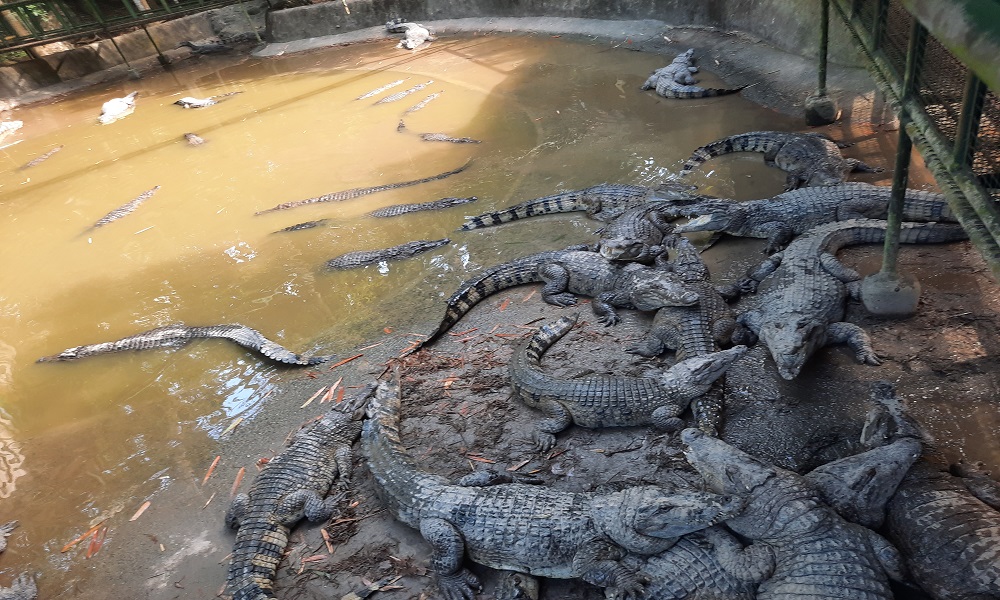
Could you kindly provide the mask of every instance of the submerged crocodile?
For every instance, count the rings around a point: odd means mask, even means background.
[[[297,201],[286,202],[264,210],[258,211],[254,214],[258,215],[280,210],[290,209],[309,204],[347,200],[379,192],[407,187],[420,184],[443,179],[462,172],[470,166],[472,161],[470,160],[463,165],[455,169],[435,175],[419,179],[402,182],[392,183],[364,188],[356,188],[332,193]]]
[[[403,114],[406,115],[420,110],[427,106],[431,102],[440,96],[442,92],[437,92],[429,95],[423,100],[405,110]]]
[[[390,260],[400,260],[451,243],[447,237],[439,240],[424,240],[412,241],[385,249],[349,252],[329,260],[325,264],[325,268],[331,270],[341,270],[355,268]]]
[[[206,140],[194,133],[184,133],[183,136],[189,146],[197,146],[205,143]]]
[[[281,363],[297,365],[314,365],[336,357],[332,355],[307,357],[297,354],[266,338],[256,330],[240,324],[225,324],[201,327],[193,327],[177,324],[157,328],[114,341],[79,346],[67,349],[58,354],[39,358],[37,362],[69,361],[102,354],[125,351],[144,350],[163,347],[173,347],[183,345],[194,339],[211,338],[221,338],[228,339],[250,350],[257,352],[270,359]]]
[[[698,295],[684,287],[675,275],[635,263],[617,264],[594,252],[567,249],[534,254],[489,268],[463,283],[447,302],[446,314],[440,324],[418,348],[429,344],[453,326],[481,300],[501,290],[526,283],[543,282],[542,297],[545,302],[563,307],[577,304],[576,293],[593,297],[592,307],[600,322],[610,326],[620,321],[614,307],[654,310],[669,305],[691,305],[698,301]]]
[[[678,176],[682,179],[707,160],[720,155],[736,152],[762,152],[767,165],[779,168],[787,172],[786,191],[803,186],[827,186],[842,183],[851,171],[877,172],[879,170],[855,159],[844,158],[835,142],[819,134],[770,131],[756,131],[727,137],[696,149],[684,165]]]
[[[479,199],[475,196],[469,197],[448,197],[433,201],[421,203],[415,203],[392,205],[366,213],[371,217],[384,218],[393,217],[414,212],[432,210],[438,210],[447,208],[476,201]]]
[[[426,87],[435,82],[429,79],[426,83],[418,84],[410,88],[382,98],[373,104],[378,105],[397,101],[407,96]]]
[[[685,99],[710,97],[738,93],[744,87],[730,88],[705,88],[697,86],[693,74],[699,71],[693,64],[692,57],[695,50],[689,49],[675,57],[671,63],[665,67],[655,70],[652,74],[640,88],[642,90],[654,89],[657,94],[663,97]]]
[[[397,86],[401,84],[409,78],[404,79],[400,79],[374,89],[370,91],[355,98],[355,100],[361,100],[369,98],[382,92]]]
[[[298,223],[284,228],[271,233],[276,233],[293,232],[308,229],[319,227],[330,221],[327,219],[320,219],[317,220]]]
[[[826,187],[806,188],[785,192],[770,199],[697,205],[686,209],[685,216],[702,215],[675,228],[677,233],[704,231],[722,232],[735,236],[764,238],[768,240],[767,253],[776,252],[789,243],[794,236],[799,235],[821,224],[857,218],[886,219],[892,188],[855,182]],[[902,220],[913,221],[957,222],[942,194],[909,189],[905,193]]]
[[[837,251],[845,246],[868,243],[883,243],[887,222],[879,220],[854,219],[818,226],[795,240],[783,251],[773,255],[759,267],[751,278],[761,282],[757,307],[740,315],[737,320],[739,327],[733,341],[747,343],[758,337],[767,347],[776,364],[780,376],[789,380],[797,377],[805,363],[812,354],[828,344],[847,343],[860,363],[880,365],[866,332],[856,325],[842,321],[848,296],[859,297],[861,275],[842,264],[834,257]],[[958,224],[904,223],[900,233],[900,243],[939,243],[967,239],[965,231]]]
[[[18,526],[19,525],[18,521],[14,520],[1,525],[0,526],[0,552],[3,552],[7,546],[7,539]]]
[[[415,134],[424,141],[435,142],[464,143],[472,143],[477,144],[482,141],[466,137],[456,138],[443,133],[420,133]],[[402,132],[407,130],[404,120],[400,120],[396,128],[397,132]]]
[[[758,586],[756,598],[762,600],[794,598],[872,600],[893,598],[887,575],[897,578],[902,576],[902,563],[898,554],[886,540],[871,530],[846,521],[824,503],[812,484],[802,476],[765,463],[731,446],[696,429],[686,429],[681,434],[687,460],[705,479],[709,488],[717,493],[742,495],[748,504],[742,514],[726,521],[727,526],[737,534],[758,544],[766,544],[774,554],[775,567],[772,574]]]
[[[489,567],[554,578],[578,578],[606,589],[607,597],[636,598],[643,592],[643,577],[621,563],[627,552],[656,553],[671,547],[680,535],[711,526],[740,512],[741,504],[730,497],[691,491],[672,491],[658,486],[638,486],[610,492],[563,492],[541,486],[516,483],[483,486],[453,486],[445,478],[420,471],[400,440],[400,399],[397,384],[382,383],[369,407],[362,435],[362,448],[381,496],[396,519],[418,530],[432,548],[431,565],[444,600],[471,600],[480,587],[477,577],[462,565],[464,557]]]
[[[275,597],[272,590],[273,580],[284,553],[290,529],[303,518],[319,523],[330,518],[343,494],[331,494],[332,490],[344,491],[350,481],[352,466],[352,445],[361,433],[361,407],[374,390],[374,384],[370,384],[351,399],[339,404],[296,432],[286,448],[263,466],[247,493],[236,495],[225,515],[226,524],[237,531],[227,578],[227,586],[234,600],[262,600]]]
[[[242,93],[242,91],[234,91],[206,98],[184,97],[172,103],[186,109],[191,108],[202,108],[212,106],[217,104],[221,101],[225,99]]]
[[[95,222],[89,229],[98,228],[117,220],[132,213],[143,203],[151,197],[161,188],[158,184],[151,189],[144,192],[135,198],[123,205],[117,208]]]
[[[556,443],[555,434],[574,424],[591,428],[652,425],[664,430],[679,429],[683,423],[678,417],[693,399],[705,393],[746,350],[744,346],[687,359],[654,376],[636,377],[609,375],[593,375],[572,379],[561,379],[544,373],[541,369],[541,360],[546,350],[575,326],[578,314],[543,326],[530,338],[516,349],[509,368],[513,391],[526,405],[544,412],[546,418],[537,422],[534,438],[537,449],[548,452]]]
[[[61,150],[65,146],[59,145],[48,151],[25,164],[20,167],[19,170],[22,170],[37,166]]]
[[[692,203],[705,198],[687,193],[693,188],[671,183],[653,188],[635,185],[603,183],[579,190],[569,191],[527,201],[505,209],[468,218],[459,230],[470,230],[494,226],[525,218],[550,214],[574,212],[586,212],[589,217],[600,221],[609,222],[620,216],[628,209],[650,202],[658,201],[664,202],[664,206],[670,206],[674,203]]]

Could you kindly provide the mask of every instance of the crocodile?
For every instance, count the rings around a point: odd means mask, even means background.
[[[243,91],[234,91],[206,98],[184,97],[172,103],[186,109],[191,108],[202,108],[212,106],[227,98],[240,94]]]
[[[427,106],[431,102],[440,96],[444,92],[439,91],[429,95],[423,100],[405,110],[403,114],[406,115],[420,110]]]
[[[464,171],[472,164],[471,160],[459,167],[436,175],[414,180],[386,184],[363,188],[355,188],[314,197],[303,200],[286,202],[265,210],[257,211],[254,215],[259,215],[280,210],[285,210],[311,204],[338,201],[343,201],[383,191],[402,188],[447,178]]]
[[[37,597],[37,588],[33,577],[28,573],[23,573],[13,580],[11,586],[7,587],[0,586],[0,600],[35,600]]]
[[[398,86],[410,78],[406,78],[404,79],[400,79],[374,89],[370,91],[355,98],[355,100],[361,100],[369,98],[389,89]]]
[[[265,337],[256,330],[240,324],[224,324],[200,327],[193,327],[176,324],[157,328],[114,341],[77,346],[65,350],[58,354],[39,358],[36,362],[70,361],[102,354],[124,351],[142,350],[183,345],[194,339],[209,338],[221,338],[228,339],[250,350],[257,352],[270,359],[281,363],[297,365],[312,365],[336,358],[332,355],[307,357],[292,352]]]
[[[746,350],[744,346],[691,358],[680,362],[665,371],[659,371],[644,377],[612,375],[593,375],[570,379],[563,379],[545,374],[541,368],[541,360],[546,350],[575,326],[579,314],[541,326],[533,336],[518,346],[509,367],[511,383],[514,393],[528,406],[542,411],[547,418],[538,421],[533,437],[537,450],[549,451],[556,443],[555,434],[574,424],[590,428],[653,425],[663,430],[677,430],[683,425],[678,417],[695,398],[705,393]]]
[[[433,201],[421,203],[415,203],[392,205],[369,212],[368,216],[383,218],[393,217],[414,212],[432,210],[438,210],[477,201],[479,199],[475,196],[469,197],[448,197]]]
[[[284,228],[271,233],[276,233],[293,232],[308,229],[319,227],[330,221],[327,219],[320,219],[317,220],[298,223]]]
[[[421,240],[409,242],[388,248],[375,250],[357,251],[346,253],[329,260],[325,264],[325,268],[329,270],[342,270],[360,267],[385,261],[404,259],[450,243],[448,237],[437,240]]]
[[[850,346],[859,362],[872,365],[880,364],[866,332],[856,325],[842,321],[848,296],[859,297],[861,276],[839,262],[834,255],[839,249],[848,245],[884,242],[886,221],[866,219],[852,219],[818,226],[796,239],[783,251],[773,255],[758,267],[751,276],[754,281],[761,282],[757,307],[741,314],[737,319],[738,326],[733,338],[736,343],[750,343],[757,337],[767,346],[782,378],[789,380],[797,377],[808,358],[820,348],[832,343],[845,343]],[[938,243],[968,239],[965,231],[958,224],[904,223],[900,232],[900,243]]]
[[[410,88],[382,98],[373,104],[377,105],[394,102],[402,99],[409,95],[426,87],[435,82],[429,79],[426,83],[418,84]]]
[[[418,531],[432,547],[431,565],[444,600],[471,600],[480,588],[478,578],[462,565],[464,556],[487,567],[553,578],[578,578],[604,588],[608,598],[637,598],[643,593],[643,576],[620,564],[627,552],[647,554],[666,550],[683,534],[716,524],[739,513],[743,505],[729,496],[649,485],[629,487],[616,491],[570,492],[553,490],[545,486],[514,483],[483,486],[453,486],[446,478],[420,471],[404,447],[400,435],[400,394],[397,382],[382,382],[370,404],[362,435],[362,449],[381,497],[397,519]]]
[[[647,203],[657,201],[664,202],[664,206],[670,206],[674,203],[693,203],[706,197],[689,194],[691,187],[673,183],[664,184],[655,188],[625,184],[602,183],[588,188],[564,192],[523,202],[509,208],[468,218],[460,229],[464,231],[494,226],[525,218],[557,213],[586,212],[588,217],[605,222],[610,222],[623,214],[626,210]]]
[[[669,305],[692,305],[698,301],[698,294],[688,289],[672,274],[635,263],[618,264],[604,258],[599,253],[570,249],[537,253],[489,268],[464,282],[448,300],[445,316],[431,335],[414,349],[428,345],[453,326],[481,300],[504,289],[531,282],[544,282],[542,297],[544,301],[562,307],[574,305],[577,301],[575,294],[583,294],[593,297],[592,307],[600,322],[610,326],[617,323],[619,319],[614,307],[654,310]]]
[[[871,167],[856,159],[844,158],[835,142],[819,134],[770,131],[756,131],[727,137],[698,148],[684,164],[678,176],[682,179],[707,160],[720,155],[736,152],[763,152],[766,165],[779,168],[787,172],[786,191],[803,186],[827,186],[842,183],[850,171],[880,172],[877,168]]]
[[[724,494],[740,494],[748,504],[739,516],[727,520],[726,525],[739,536],[770,547],[776,561],[773,573],[759,585],[756,594],[758,600],[794,598],[831,599],[892,599],[888,578],[902,579],[902,559],[889,542],[871,530],[847,521],[825,504],[813,485],[803,476],[765,463],[718,439],[690,427],[681,434],[686,459],[705,479],[710,490]]]
[[[466,137],[456,138],[443,133],[420,133],[416,135],[424,141],[433,142],[466,143],[472,143],[477,144],[482,141]],[[400,120],[396,128],[397,132],[402,132],[407,130],[404,120]]]
[[[183,136],[187,143],[191,146],[197,146],[205,143],[206,140],[194,133],[184,133]]]
[[[98,228],[117,220],[132,213],[143,203],[151,197],[161,188],[158,184],[125,204],[117,208],[96,221],[89,229],[93,229]]]
[[[767,199],[694,206],[685,211],[685,216],[701,215],[699,217],[676,227],[676,233],[704,231],[722,232],[734,236],[764,238],[768,240],[765,252],[769,254],[780,250],[795,237],[821,224],[857,218],[886,219],[892,188],[855,182],[826,187],[792,190]],[[957,222],[943,195],[926,191],[907,189],[903,205],[903,220],[913,221]]]
[[[236,495],[225,515],[225,525],[237,530],[227,580],[227,586],[234,600],[262,600],[275,597],[272,590],[273,580],[284,553],[290,529],[304,517],[313,522],[321,522],[330,518],[344,494],[330,491],[345,492],[350,481],[352,466],[352,445],[360,434],[364,404],[375,388],[375,384],[369,384],[348,401],[344,401],[312,421],[296,432],[285,449],[265,464],[246,493]]]
[[[58,145],[20,167],[19,170],[23,170],[37,166],[61,150],[64,146],[62,145]]]
[[[19,525],[18,521],[14,520],[1,525],[0,526],[0,554],[7,548],[7,539]]]
[[[647,203],[628,209],[620,216],[598,231],[601,237],[596,246],[596,250],[609,260],[630,261],[664,266],[668,259],[667,253],[668,245],[663,241],[672,239],[673,223],[663,213],[657,203]]]
[[[694,85],[697,83],[692,74],[698,72],[698,68],[693,65],[692,59],[694,50],[690,49],[677,55],[669,65],[655,71],[639,89],[643,90],[654,89],[659,96],[670,98],[687,99],[711,97],[737,93],[744,87],[730,88],[705,88]]]
[[[138,91],[134,91],[123,97],[119,98],[113,98],[103,103],[101,113],[97,119],[100,124],[109,124],[128,116],[134,112],[136,99],[139,93]]]
[[[188,40],[181,42],[176,48],[187,46],[193,54],[206,54],[223,52],[231,50],[231,47],[223,43],[217,38],[209,38],[195,42]]]

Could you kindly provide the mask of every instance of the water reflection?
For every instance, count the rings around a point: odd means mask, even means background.
[[[0,499],[10,497],[16,489],[16,480],[26,474],[23,464],[25,460],[22,451],[22,445],[15,439],[12,420],[9,414],[0,407]]]
[[[208,370],[209,379],[218,382],[218,388],[215,392],[221,399],[221,405],[218,411],[196,418],[196,424],[214,439],[218,439],[235,418],[251,419],[260,412],[264,401],[276,388],[270,381],[271,375],[276,371],[276,367],[264,367],[262,363],[239,360],[225,366]]]

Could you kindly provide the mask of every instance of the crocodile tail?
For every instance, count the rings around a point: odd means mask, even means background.
[[[958,222],[943,195],[930,192],[915,190],[908,190],[904,199],[903,208],[903,220],[917,221]]]
[[[662,91],[657,90],[658,94],[667,98],[688,99],[692,99],[721,96],[738,93],[743,90],[745,86],[733,88],[704,88],[692,85],[677,85],[672,87],[664,87]]]
[[[578,192],[569,192],[544,197],[524,202],[503,210],[468,218],[459,230],[464,231],[494,226],[530,217],[549,214],[583,211],[589,211],[591,203],[586,201],[583,195]]]
[[[737,152],[767,152],[786,142],[788,138],[786,134],[780,132],[762,131],[757,131],[727,137],[698,148],[694,151],[689,159],[685,162],[679,176],[684,177],[709,159],[722,155]]]
[[[261,354],[265,357],[280,363],[296,365],[308,365],[317,364],[333,358],[333,356],[324,356],[304,357],[285,348],[279,344],[270,340],[256,330],[247,326],[239,324],[226,324],[204,327],[191,327],[191,338],[220,338],[227,339],[245,348]]]
[[[288,544],[288,529],[274,522],[273,519],[260,518],[243,522],[238,530],[233,549],[232,561],[227,575],[227,585],[232,592],[232,600],[262,600],[276,598],[273,591],[273,582],[285,549]]]
[[[572,329],[576,324],[579,317],[579,313],[569,316],[565,316],[554,322],[545,324],[531,337],[524,351],[524,355],[530,360],[536,363],[540,363],[543,355],[550,347]]]

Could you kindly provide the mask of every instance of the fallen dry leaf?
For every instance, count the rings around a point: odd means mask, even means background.
[[[218,464],[221,459],[221,455],[216,456],[211,465],[207,471],[202,482],[204,486],[208,479]]]
[[[136,521],[144,512],[151,504],[151,501],[145,501],[129,520],[131,522]]]

